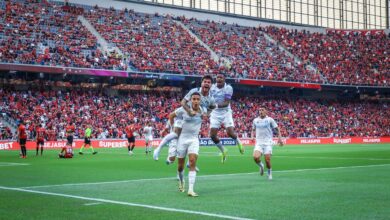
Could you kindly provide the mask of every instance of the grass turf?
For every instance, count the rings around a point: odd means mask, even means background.
[[[142,148],[136,149],[134,155],[130,157],[124,149],[98,149],[98,155],[92,155],[86,150],[84,155],[77,155],[72,159],[60,159],[56,157],[58,151],[51,150],[45,151],[43,156],[36,157],[35,152],[30,151],[27,159],[19,159],[16,151],[0,151],[0,190],[0,216],[6,216],[6,219],[68,219],[72,218],[95,219],[215,219],[217,216],[206,216],[215,214],[233,218],[266,219],[387,219],[390,214],[390,145],[316,145],[275,147],[273,159],[273,180],[269,181],[257,174],[258,168],[251,157],[253,148],[247,148],[245,155],[240,155],[236,147],[229,147],[229,157],[225,164],[221,164],[217,148],[201,148],[198,164],[200,170],[194,190],[201,196],[192,199],[177,191],[176,172],[176,165],[165,166],[166,147],[157,163],[149,156],[145,156]],[[174,208],[177,211],[167,211],[155,209],[160,208]],[[180,210],[203,212],[197,214],[180,212]],[[47,193],[58,193],[55,195],[37,194],[36,191]],[[14,191],[20,189],[32,190],[33,192]],[[140,207],[136,205],[148,205],[154,208]],[[28,165],[17,165],[13,163],[23,163]]]

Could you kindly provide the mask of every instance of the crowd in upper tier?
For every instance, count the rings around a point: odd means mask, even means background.
[[[127,9],[120,10],[87,6],[70,6],[43,1],[39,3],[29,0],[15,0],[11,1],[0,1],[0,43],[0,62],[88,68],[158,72],[198,75],[213,74],[224,71],[229,77],[268,80],[340,84],[389,86],[390,76],[390,38],[382,31],[373,32],[365,31],[327,31],[327,33],[313,33],[274,27],[246,27],[208,21],[200,21],[183,17],[176,18],[166,15],[138,13]],[[109,44],[118,47],[124,54],[103,51],[94,35],[79,21],[78,16],[83,16]],[[216,55],[212,54],[206,47],[210,48]],[[205,45],[201,44],[197,39],[201,40]]]

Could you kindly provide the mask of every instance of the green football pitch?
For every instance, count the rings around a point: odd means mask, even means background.
[[[260,176],[251,155],[253,148],[247,147],[244,155],[240,155],[236,147],[229,147],[229,156],[225,164],[221,164],[217,148],[213,147],[201,148],[198,163],[200,171],[197,175],[195,190],[200,197],[192,198],[178,191],[176,176],[176,164],[166,165],[165,160],[167,149],[163,150],[159,161],[154,161],[150,155],[146,156],[142,148],[137,148],[133,156],[128,155],[126,149],[96,149],[100,152],[93,156],[86,148],[84,156],[76,154],[73,159],[57,159],[58,150],[46,150],[43,156],[35,156],[35,151],[28,151],[28,159],[18,159],[18,151],[0,151],[0,219],[155,219],[296,219],[390,219],[390,145],[379,144],[377,145],[315,145],[275,147],[272,159],[273,167],[273,180],[269,181],[265,176]]]

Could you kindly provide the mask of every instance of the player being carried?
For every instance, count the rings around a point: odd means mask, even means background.
[[[255,118],[253,121],[251,136],[254,140],[254,132],[256,132],[256,144],[254,150],[253,156],[255,163],[259,166],[260,170],[260,175],[264,175],[264,166],[261,160],[261,156],[264,154],[267,169],[268,179],[272,181],[272,175],[271,160],[273,140],[273,129],[278,137],[278,145],[283,146],[281,135],[278,127],[274,119],[268,116],[267,115],[267,110],[264,108],[259,108],[259,117]]]
[[[41,148],[40,153],[41,157],[43,153],[44,144],[44,141],[47,135],[46,131],[41,124],[40,124],[36,130],[36,156],[38,156],[39,148],[39,147]]]
[[[236,141],[238,147],[241,154],[245,153],[241,142],[238,137],[234,129],[234,123],[232,114],[232,110],[230,106],[231,99],[233,94],[233,89],[230,84],[226,84],[225,77],[222,73],[217,73],[216,83],[211,86],[210,93],[214,99],[216,108],[211,112],[210,119],[210,134],[211,138],[216,145],[222,153],[222,163],[224,163],[226,159],[227,154],[227,150],[225,150],[220,140],[217,136],[219,130],[223,124],[229,137]]]
[[[151,143],[152,145],[153,137],[153,128],[151,123],[150,121],[146,124],[148,125],[144,127],[143,130],[144,135],[145,139],[145,150],[146,154],[150,153],[152,148]]]
[[[208,112],[215,108],[215,104],[213,99],[210,94],[210,90],[212,83],[212,76],[207,75],[202,78],[201,83],[201,88],[194,88],[189,91],[181,102],[183,108],[190,116],[194,116],[196,114],[190,107],[187,103],[191,102],[190,98],[193,93],[199,93],[201,97],[200,105],[203,109],[207,109]],[[163,146],[172,140],[177,139],[180,135],[182,129],[182,125],[183,121],[180,117],[176,117],[174,124],[174,130],[163,138],[160,143],[158,147],[154,150],[153,159],[158,161],[158,157]],[[205,111],[204,114],[208,114]]]
[[[173,124],[175,118],[182,118],[181,134],[177,142],[177,147],[178,167],[177,171],[179,178],[179,192],[185,192],[184,169],[185,161],[187,154],[189,158],[189,166],[188,181],[189,185],[188,192],[188,196],[195,197],[199,196],[194,192],[194,188],[196,177],[196,164],[198,156],[199,150],[199,140],[198,136],[200,131],[201,126],[203,117],[207,110],[206,110],[200,106],[201,98],[201,94],[197,92],[192,93],[190,98],[191,102],[190,110],[192,114],[189,114],[183,107],[177,108],[174,112],[170,114],[169,119],[171,124]]]

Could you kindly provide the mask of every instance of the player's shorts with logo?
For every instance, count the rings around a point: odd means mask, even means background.
[[[89,137],[85,137],[84,142],[84,144],[89,145],[91,145],[91,139]]]
[[[258,143],[256,140],[256,144],[254,148],[254,151],[258,151],[262,153],[263,154],[272,154],[272,149],[273,145],[271,144]]]
[[[37,145],[44,145],[44,139],[38,138],[37,141]]]
[[[131,136],[133,137],[127,137],[128,142],[131,143],[135,143],[135,136]]]
[[[153,141],[153,136],[145,136],[145,140],[146,142],[150,142]]]
[[[20,139],[19,142],[20,145],[25,145],[27,140],[25,137],[24,139]]]
[[[180,135],[177,145],[177,157],[180,158],[185,158],[187,154],[199,154],[199,139],[197,138],[188,138],[181,136]]]
[[[67,143],[68,145],[72,145],[73,143],[73,136],[71,135],[69,136],[67,136]]]
[[[221,114],[221,113],[213,111],[210,116],[210,128],[220,128],[223,123],[225,128],[231,127],[234,127],[234,123],[231,110],[226,111],[226,112]]]

